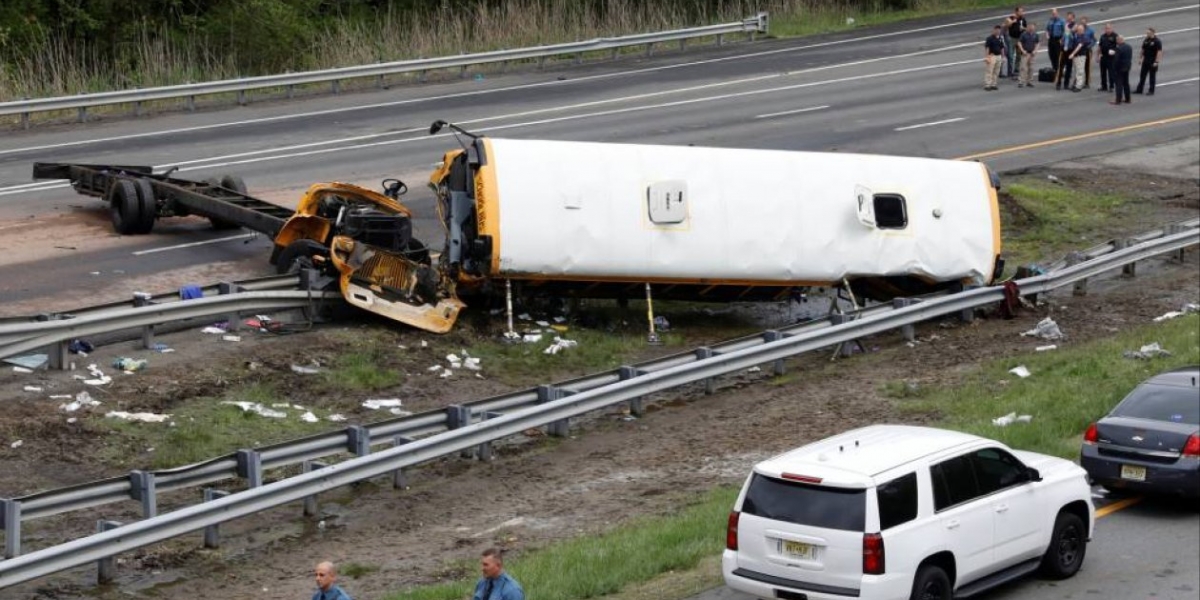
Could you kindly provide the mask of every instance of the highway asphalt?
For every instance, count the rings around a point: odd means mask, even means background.
[[[999,15],[994,11],[797,40],[775,40],[549,70],[530,70],[304,100],[259,102],[244,107],[6,132],[0,142],[0,229],[54,228],[53,216],[80,212],[102,224],[105,206],[58,183],[30,185],[33,161],[142,164],[180,167],[179,175],[198,179],[230,171],[244,176],[252,192],[287,206],[313,181],[336,180],[371,184],[393,175],[409,181],[408,203],[418,214],[417,235],[441,242],[424,179],[443,153],[457,146],[447,135],[427,136],[428,124],[439,117],[492,136],[897,154],[953,158],[981,156],[999,172],[1198,134],[1200,105],[1200,5],[1178,0],[1142,0],[1133,2],[1093,1],[1067,5],[1098,24],[1110,21],[1137,46],[1146,26],[1157,26],[1166,48],[1157,94],[1120,107],[1109,106],[1107,93],[1056,91],[1046,85],[1024,90],[1005,80],[998,92],[983,91],[983,38]],[[1,303],[52,297],[63,281],[98,286],[88,275],[99,270],[109,289],[124,277],[165,273],[200,263],[244,265],[245,277],[265,273],[267,240],[233,240],[196,222],[166,223],[148,236],[101,245],[82,259],[51,232],[16,255],[0,240]],[[1033,21],[1045,22],[1045,7],[1030,6]]]

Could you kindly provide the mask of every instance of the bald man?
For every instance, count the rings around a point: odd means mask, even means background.
[[[337,574],[336,568],[332,562],[325,561],[318,564],[315,569],[315,579],[318,590],[313,595],[312,600],[352,600],[350,596],[347,594],[336,584]]]

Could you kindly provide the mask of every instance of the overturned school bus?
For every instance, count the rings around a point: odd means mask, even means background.
[[[920,158],[763,150],[483,138],[438,120],[430,130],[453,129],[461,147],[447,152],[430,179],[445,237],[433,249],[413,237],[410,211],[398,199],[407,189],[398,180],[385,180],[383,194],[345,183],[314,183],[289,218],[248,194],[237,178],[201,183],[152,174],[147,167],[35,164],[35,177],[69,178],[77,190],[113,202],[114,226],[136,222],[136,229],[121,233],[146,233],[156,217],[195,214],[211,218],[215,225],[238,224],[273,236],[272,262],[281,273],[308,267],[326,275],[351,305],[432,332],[449,331],[467,299],[500,293],[570,297],[635,298],[651,288],[657,298],[719,301],[784,299],[801,287],[848,285],[858,296],[877,299],[920,294],[952,286],[990,284],[1002,268],[997,179],[980,163]]]

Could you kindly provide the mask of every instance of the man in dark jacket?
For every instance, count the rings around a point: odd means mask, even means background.
[[[1134,93],[1142,94],[1145,87],[1147,76],[1149,76],[1149,87],[1145,95],[1154,95],[1156,75],[1163,53],[1163,46],[1161,40],[1157,37],[1155,28],[1148,28],[1147,33],[1143,41],[1139,62],[1141,66],[1139,83]]]
[[[1111,52],[1117,47],[1117,35],[1113,29],[1111,23],[1105,23],[1104,30],[1099,39],[1097,51],[1101,82],[1099,89],[1100,92],[1108,91],[1109,87],[1115,53]]]
[[[1133,49],[1125,40],[1123,36],[1118,35],[1116,39],[1117,44],[1113,51],[1113,67],[1112,78],[1115,97],[1111,103],[1117,105],[1130,102],[1130,84],[1129,80],[1132,63]]]
[[[1010,79],[1017,79],[1018,75],[1018,63],[1020,54],[1018,49],[1019,39],[1026,29],[1028,24],[1024,14],[1024,10],[1023,6],[1017,6],[1014,11],[1013,15],[1009,17],[1007,34],[1009,38],[1007,62],[1008,61],[1007,73]]]

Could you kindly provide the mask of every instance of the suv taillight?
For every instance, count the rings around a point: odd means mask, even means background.
[[[728,518],[727,527],[726,546],[727,550],[738,551],[738,525],[740,516],[740,512],[736,511],[730,511]]]
[[[863,535],[863,559],[862,568],[864,574],[877,575],[881,575],[885,573],[885,555],[884,542],[880,533],[871,533]]]
[[[1187,440],[1181,454],[1187,456],[1200,457],[1200,434],[1192,434]]]
[[[1098,442],[1098,432],[1097,425],[1093,423],[1089,425],[1084,434],[1083,441],[1088,444],[1094,444]]]

